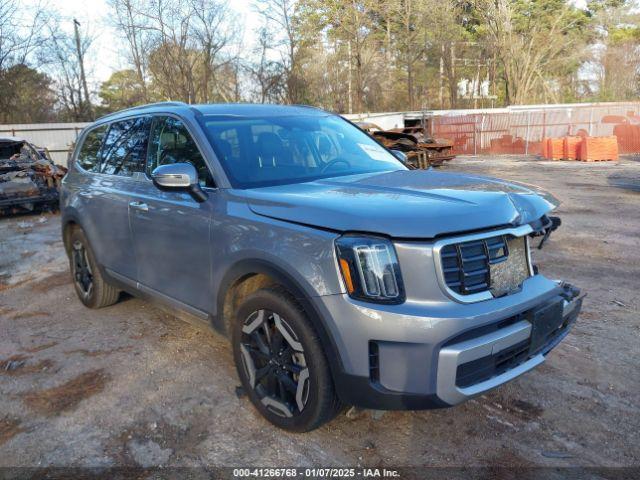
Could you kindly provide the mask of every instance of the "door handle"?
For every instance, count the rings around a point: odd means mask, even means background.
[[[134,201],[129,203],[129,206],[134,209],[140,211],[147,212],[149,209],[147,204],[143,202]]]

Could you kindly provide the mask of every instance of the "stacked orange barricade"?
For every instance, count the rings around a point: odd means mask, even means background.
[[[563,160],[563,145],[564,141],[563,138],[549,138],[547,148],[548,159],[553,160]]]
[[[579,160],[588,162],[597,161],[601,161],[618,160],[618,144],[616,136],[610,136],[606,137],[583,137],[580,150]]]
[[[591,162],[596,161],[605,161],[618,160],[618,141],[616,136],[599,137],[579,136],[568,136],[557,138],[543,138],[542,143],[542,157],[548,160],[574,160]]]
[[[542,158],[547,159],[548,159],[548,139],[544,137],[543,136],[541,143],[541,152]]]
[[[580,153],[580,149],[583,137],[579,136],[568,136],[563,138],[563,159],[568,160],[578,160]]]

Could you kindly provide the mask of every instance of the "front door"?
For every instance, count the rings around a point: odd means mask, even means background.
[[[197,203],[188,193],[159,190],[149,178],[153,169],[163,164],[188,162],[194,165],[199,174],[201,187],[213,187],[213,181],[208,168],[195,142],[181,120],[168,116],[158,116],[153,118],[147,156],[146,178],[138,183],[132,193],[129,211],[140,287],[197,310],[202,313],[210,310],[212,300],[211,285],[211,263],[209,243],[212,214],[216,196],[215,190],[210,190],[208,201]]]

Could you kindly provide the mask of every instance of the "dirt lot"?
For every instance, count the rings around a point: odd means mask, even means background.
[[[226,340],[186,324],[147,302],[130,297],[104,310],[89,311],[79,303],[71,286],[59,233],[59,215],[33,215],[0,220],[0,466],[243,466],[250,465],[273,466],[512,466],[640,466],[640,327],[638,290],[640,286],[640,162],[598,163],[546,162],[510,158],[487,160],[455,159],[444,170],[468,171],[535,184],[550,190],[563,202],[558,211],[564,224],[542,251],[534,253],[542,271],[551,278],[565,278],[588,292],[582,315],[574,330],[541,367],[509,385],[453,409],[421,412],[361,412],[353,418],[342,415],[318,431],[302,435],[287,434],[270,427],[235,390],[238,382]]]

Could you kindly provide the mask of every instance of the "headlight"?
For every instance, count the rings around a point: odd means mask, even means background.
[[[384,238],[346,235],[336,240],[336,248],[341,272],[349,295],[353,298],[374,302],[396,304],[405,301],[405,295],[397,257],[392,243]]]

